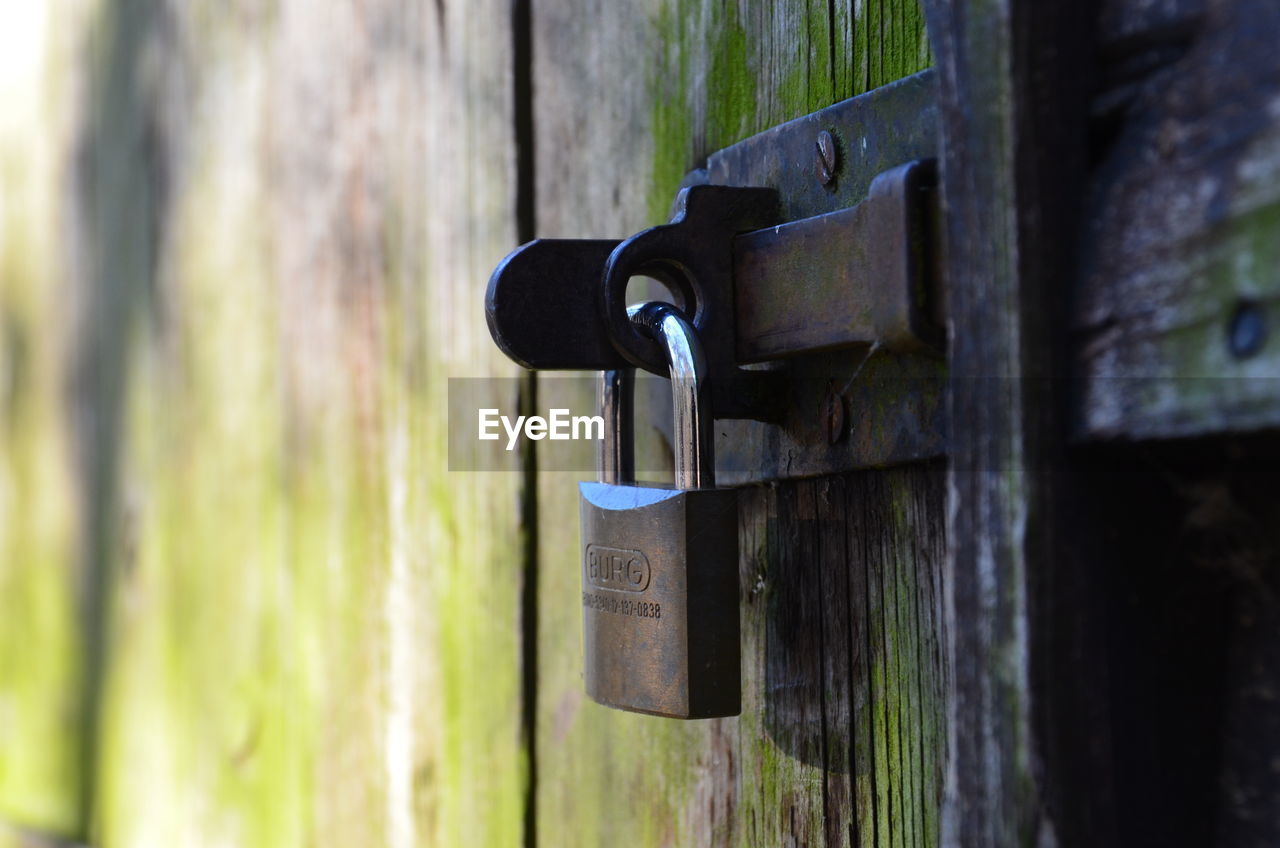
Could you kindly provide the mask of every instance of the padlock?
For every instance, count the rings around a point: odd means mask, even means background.
[[[654,302],[639,309],[633,319],[662,345],[669,363],[674,412],[675,487],[638,483],[634,481],[631,420],[632,379],[630,370],[602,372],[599,396],[606,426],[599,462],[599,482],[580,483],[585,688],[591,698],[604,705],[629,711],[687,719],[737,715],[740,710],[740,669],[737,521],[737,491],[714,488],[713,434],[706,364],[695,329],[673,306]]]

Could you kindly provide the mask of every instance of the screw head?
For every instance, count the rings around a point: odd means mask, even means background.
[[[818,134],[815,145],[816,151],[816,167],[817,175],[822,185],[829,185],[834,179],[838,163],[838,152],[834,138],[829,131],[823,130]]]
[[[845,431],[845,413],[843,397],[837,392],[832,390],[827,393],[824,403],[824,415],[828,442],[833,445],[837,443],[843,438]]]
[[[1229,348],[1233,356],[1238,359],[1245,359],[1253,356],[1260,352],[1267,339],[1266,315],[1258,304],[1245,302],[1238,307],[1230,323],[1228,335]]]

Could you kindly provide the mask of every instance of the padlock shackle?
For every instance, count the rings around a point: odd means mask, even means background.
[[[600,371],[597,386],[598,408],[602,410],[603,432],[598,449],[597,465],[599,482],[610,484],[630,483],[635,482],[633,425],[634,369],[629,368]]]
[[[714,435],[708,362],[695,328],[675,307],[665,303],[656,302],[645,305],[633,315],[632,321],[649,332],[666,353],[672,389],[674,420],[673,436],[674,484],[677,489],[714,488]]]

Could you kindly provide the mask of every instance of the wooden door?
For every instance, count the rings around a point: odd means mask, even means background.
[[[622,236],[662,220],[683,174],[709,152],[772,125],[927,67],[930,55],[916,3],[514,2],[51,3],[9,18],[29,95],[6,112],[3,308],[3,438],[0,803],[6,839],[70,838],[102,845],[487,845],[936,843],[943,743],[939,622],[944,480],[939,464],[751,487],[741,517],[745,708],[741,718],[688,724],[607,712],[581,693],[574,474],[537,470],[532,449],[516,474],[450,473],[445,455],[448,376],[511,376],[513,388],[494,405],[533,403],[543,378],[520,377],[489,342],[479,308],[486,274],[509,248],[535,235]]]
[[[1280,841],[1276,460],[1280,203],[1280,7],[1270,0],[785,0],[511,0],[51,0],[0,9],[0,846],[286,846],[1271,845]],[[508,473],[470,472],[449,457],[449,377],[484,377],[494,406],[533,411],[554,395],[589,409],[590,390],[517,370],[491,344],[481,306],[487,274],[513,246],[537,236],[621,238],[665,219],[678,184],[709,153],[773,125],[895,80],[936,64],[949,377],[946,457],[743,487],[739,525],[744,710],[737,718],[683,723],[605,710],[582,693],[576,485],[589,459],[570,472],[529,441]],[[665,450],[660,432],[642,414],[638,438],[651,460]]]
[[[944,534],[945,465],[924,464],[751,486],[742,492],[740,521],[743,712],[738,718],[684,723],[611,711],[594,704],[582,692],[576,481],[582,473],[539,473],[535,761],[536,833],[538,845],[938,845],[944,737],[942,708],[943,662],[939,630]],[[681,178],[716,150],[764,129],[925,68],[931,63],[921,13],[915,2],[741,4],[713,2],[626,4],[557,0],[534,5],[533,30],[535,229],[539,236],[620,238],[665,220]],[[652,422],[641,415],[639,440],[661,452]],[[576,401],[588,409],[595,400],[586,393]]]

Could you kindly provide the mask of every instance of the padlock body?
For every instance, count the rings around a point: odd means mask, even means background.
[[[643,484],[581,483],[582,598],[584,621],[584,677],[587,694],[601,704],[625,710],[681,718],[707,718],[740,713],[740,668],[738,594],[737,494],[733,489],[678,490]]]

